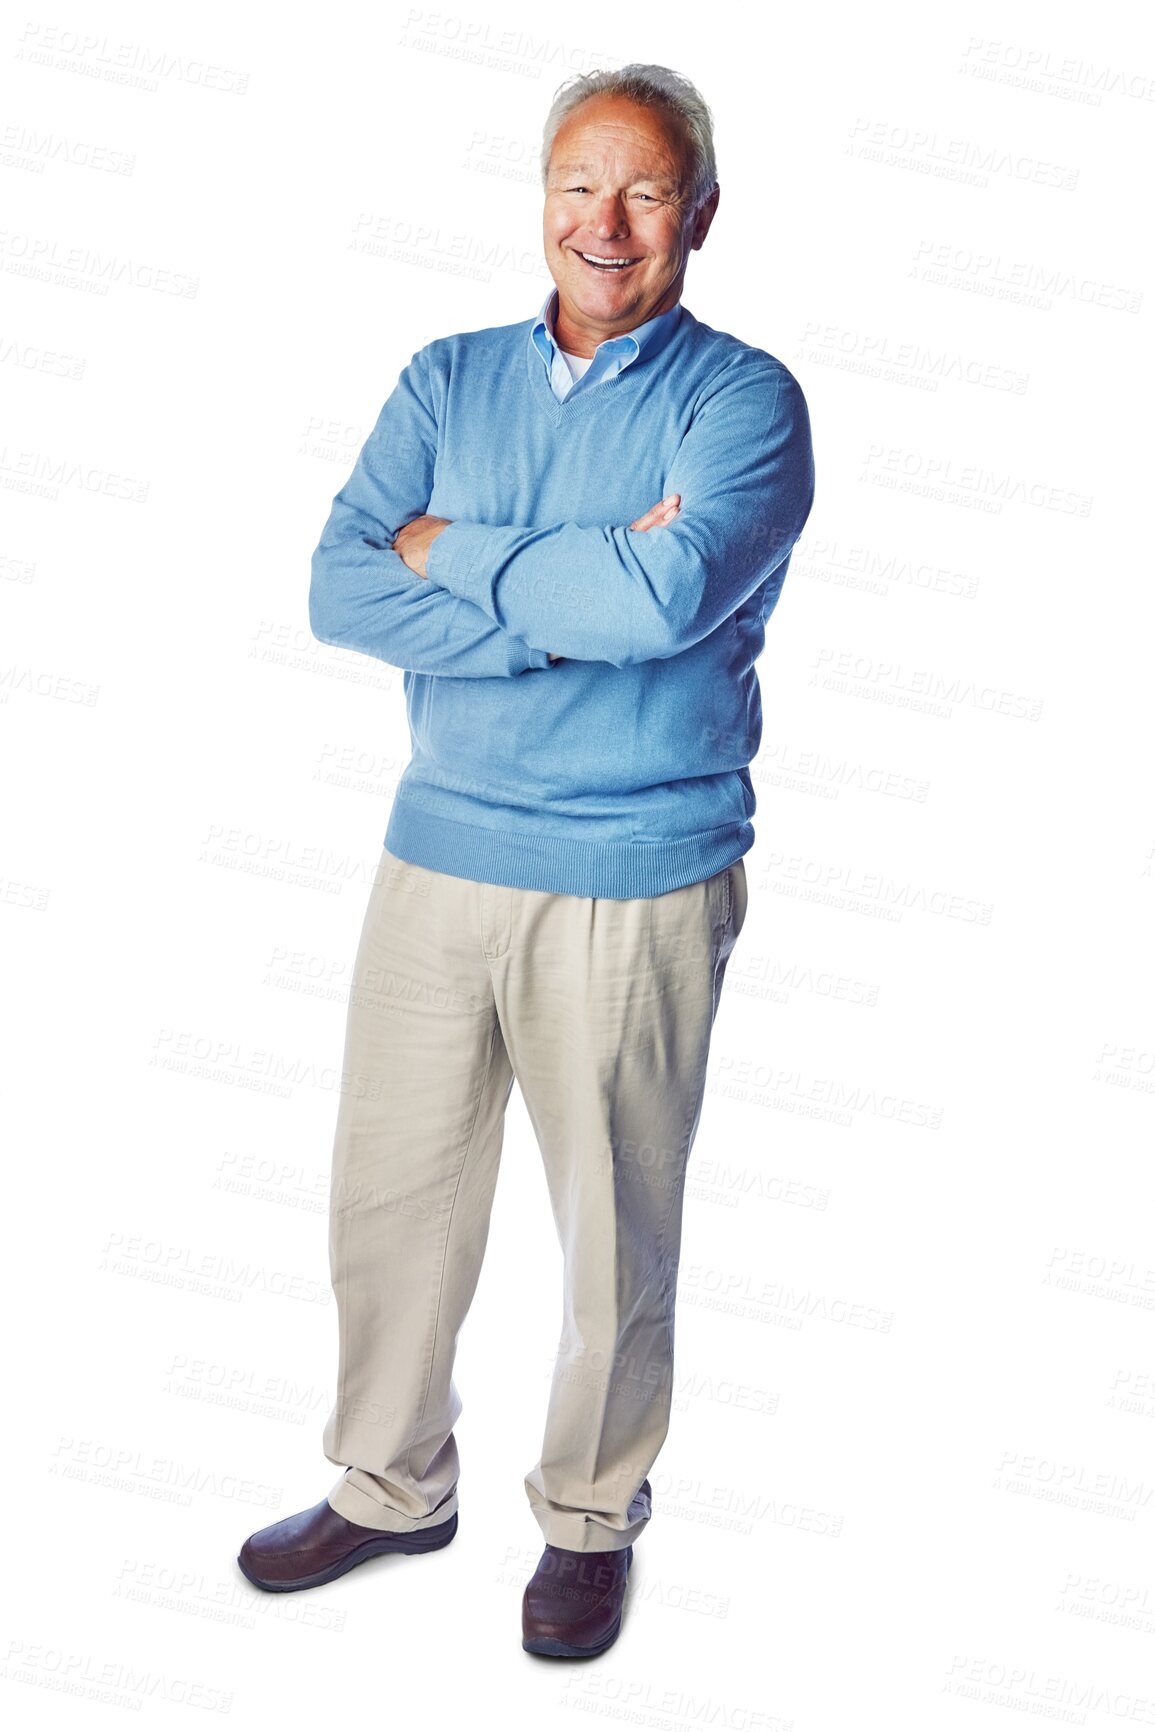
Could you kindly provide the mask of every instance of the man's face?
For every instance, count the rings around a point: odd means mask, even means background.
[[[597,344],[671,308],[680,298],[689,251],[702,245],[719,198],[717,188],[695,214],[688,205],[689,158],[684,133],[676,118],[621,97],[597,95],[580,104],[560,126],[552,147],[543,215],[545,258],[559,292],[557,329],[562,348],[592,354]],[[582,254],[636,261],[627,265],[599,268]]]

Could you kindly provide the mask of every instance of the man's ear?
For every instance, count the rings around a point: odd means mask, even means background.
[[[720,186],[716,183],[712,192],[702,203],[696,216],[691,241],[691,247],[696,250],[701,248],[718,206],[720,195]]]

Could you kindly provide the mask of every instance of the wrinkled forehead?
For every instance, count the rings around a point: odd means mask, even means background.
[[[690,147],[680,116],[661,107],[617,100],[605,103],[594,96],[569,112],[558,129],[550,161],[550,172],[565,175],[573,173],[595,174],[603,171],[606,157],[614,155],[614,143],[626,143],[635,159],[633,179],[653,180],[667,191],[678,190]],[[602,133],[601,139],[590,134]]]

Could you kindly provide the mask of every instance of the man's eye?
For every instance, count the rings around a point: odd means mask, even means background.
[[[583,191],[588,191],[589,189],[583,186],[578,186],[565,189],[572,192]],[[653,195],[642,193],[637,196],[647,199],[651,202],[657,202]]]

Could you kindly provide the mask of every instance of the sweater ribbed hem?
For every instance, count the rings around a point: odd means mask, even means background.
[[[751,822],[735,823],[664,842],[609,842],[486,828],[439,816],[397,795],[383,840],[386,850],[408,863],[474,881],[578,896],[626,899],[655,897],[708,878],[743,857],[753,845],[754,833]]]

